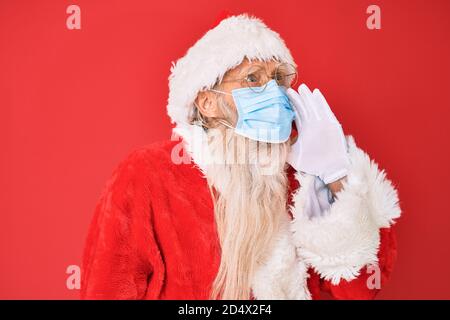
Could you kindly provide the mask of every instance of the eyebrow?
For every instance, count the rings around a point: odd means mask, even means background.
[[[250,65],[243,69],[239,72],[238,76],[242,76],[247,75],[248,71],[253,67],[256,66],[263,67],[259,64],[250,64]],[[279,63],[275,65],[273,69],[270,73],[270,75],[274,75],[277,68],[281,63]]]
[[[258,65],[249,64],[251,65],[249,65],[241,70],[239,73],[239,76],[242,76],[247,75],[248,71],[253,67]]]

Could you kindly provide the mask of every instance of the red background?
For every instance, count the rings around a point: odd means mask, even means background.
[[[167,81],[171,61],[181,57],[191,45],[213,25],[223,10],[233,13],[247,12],[259,16],[285,39],[299,66],[301,81],[322,90],[346,131],[386,169],[399,190],[404,217],[398,225],[399,258],[391,280],[380,294],[379,298],[450,298],[450,214],[448,208],[450,172],[449,132],[450,98],[450,1],[359,1],[355,0],[337,1],[159,1],[9,1],[1,0],[0,5],[0,138],[1,144],[0,173],[0,298],[78,298],[78,291],[66,289],[66,266],[80,263],[84,240],[94,207],[104,183],[120,160],[135,147],[170,137],[170,121],[166,115]],[[382,15],[382,30],[368,30],[366,26],[366,7],[371,4],[380,5]],[[75,3],[81,7],[82,30],[66,29],[66,7]]]

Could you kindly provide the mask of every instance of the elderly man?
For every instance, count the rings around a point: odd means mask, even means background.
[[[400,215],[397,193],[385,175],[355,143],[352,137],[345,137],[340,125],[320,91],[302,85],[295,92],[296,66],[283,40],[260,20],[246,15],[229,17],[208,31],[171,69],[168,113],[175,125],[173,140],[144,147],[133,152],[118,166],[99,200],[86,244],[83,263],[82,298],[119,299],[319,299],[324,291],[339,299],[372,299],[390,274],[396,254],[395,238],[391,226]]]

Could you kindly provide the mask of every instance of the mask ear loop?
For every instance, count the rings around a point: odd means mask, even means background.
[[[228,95],[232,96],[232,94],[227,92],[222,91],[214,89],[209,89],[207,90],[212,91],[214,92]]]
[[[223,125],[229,128],[234,130],[235,128],[226,121],[226,120],[218,118],[217,121]],[[213,90],[212,88],[207,90],[214,92],[228,95],[232,96],[233,95],[227,92],[222,91],[214,89]]]
[[[204,127],[202,128],[207,129],[209,128],[200,111],[199,112],[199,108],[195,101],[193,103],[196,108],[196,111],[193,111],[197,113],[197,120],[192,124],[199,126]],[[235,128],[227,122],[227,121],[223,119],[217,118],[216,120],[221,124],[229,128],[234,130]],[[211,89],[209,90],[214,90],[212,89]],[[214,91],[219,91],[217,90],[216,90]],[[227,93],[223,92],[224,93],[226,94]]]
[[[218,122],[227,127],[234,130],[235,128],[229,124],[226,120],[221,119],[217,119]]]
[[[195,118],[196,120],[191,123],[193,124],[202,127],[205,129],[208,129],[208,126],[202,115],[196,102],[194,101],[193,103],[195,107],[194,111],[192,111],[193,115],[192,113],[191,118]]]

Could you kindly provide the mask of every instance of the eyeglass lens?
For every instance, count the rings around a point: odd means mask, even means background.
[[[297,76],[297,72],[294,66],[287,63],[283,63],[278,66],[273,74],[269,77],[264,68],[259,66],[254,66],[250,67],[244,80],[246,86],[255,91],[260,92],[264,90],[268,82],[273,79],[277,82],[278,85],[283,86],[287,88],[296,84]]]

